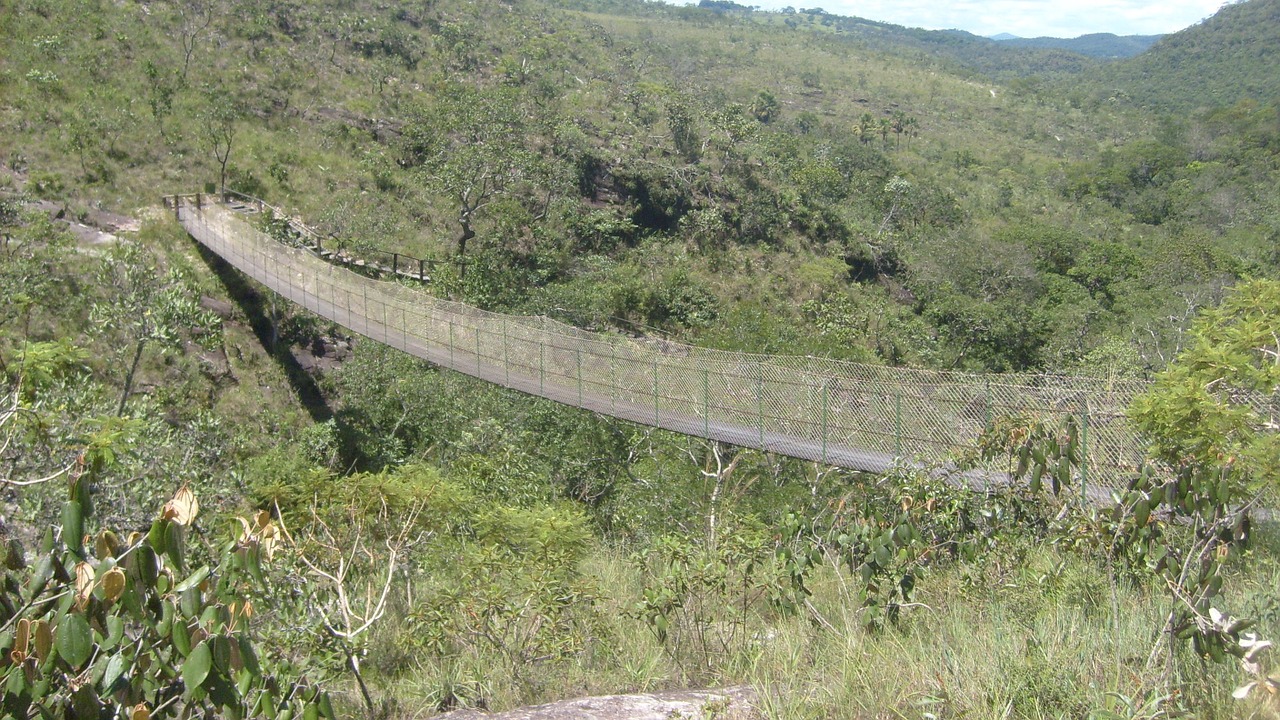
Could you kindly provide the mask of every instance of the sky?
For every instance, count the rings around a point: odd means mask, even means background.
[[[821,8],[832,14],[854,16],[911,27],[931,29],[959,29],[983,36],[1008,33],[1021,37],[1049,37],[1072,38],[1085,34],[1107,32],[1119,35],[1148,35],[1172,33],[1195,24],[1217,12],[1225,4],[1223,0],[846,0],[737,0],[740,4],[758,6],[762,9],[778,9],[788,6],[798,8]]]

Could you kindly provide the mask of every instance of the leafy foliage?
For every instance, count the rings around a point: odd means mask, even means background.
[[[1280,386],[1280,344],[1277,340],[1275,320],[1280,316],[1280,282],[1258,279],[1232,290],[1219,307],[1203,314],[1193,329],[1191,344],[1158,380],[1150,392],[1133,405],[1132,415],[1139,428],[1153,441],[1156,456],[1173,467],[1195,466],[1220,469],[1234,496],[1246,491],[1275,491],[1273,480],[1280,469],[1280,433],[1268,405],[1273,405]]]
[[[192,570],[187,536],[199,509],[193,492],[183,487],[165,507],[146,533],[135,532],[124,538],[107,529],[86,536],[86,521],[91,513],[91,488],[97,468],[90,461],[69,481],[69,498],[63,506],[60,537],[51,527],[31,557],[11,541],[4,584],[2,649],[7,660],[0,673],[6,688],[3,707],[11,717],[126,715],[133,718],[185,717],[194,712],[215,712],[228,717],[288,717],[314,714],[336,718],[327,693],[304,680],[292,680],[289,662],[264,656],[254,644],[251,621],[264,589],[262,568],[272,549],[256,537],[244,536],[221,547],[219,560]],[[104,447],[97,449],[98,457],[111,458]]]

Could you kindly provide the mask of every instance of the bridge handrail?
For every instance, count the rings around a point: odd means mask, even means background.
[[[861,470],[882,471],[898,461],[945,463],[972,444],[984,425],[999,414],[1074,415],[1087,431],[1083,475],[1101,492],[1139,462],[1145,447],[1123,415],[1130,399],[1149,385],[1145,381],[1028,374],[1002,375],[896,368],[811,357],[742,353],[581,330],[543,316],[504,315],[437,298],[398,283],[382,282],[330,264],[310,253],[280,244],[222,206],[196,194],[165,198],[191,234],[246,273],[303,306],[355,332],[437,363],[513,388],[637,422]],[[310,229],[264,202],[302,234]]]

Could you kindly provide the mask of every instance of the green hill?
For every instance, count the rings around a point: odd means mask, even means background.
[[[1280,96],[1280,76],[1273,69],[1280,60],[1280,3],[1275,0],[1247,0],[1226,5],[1214,16],[1195,26],[1163,38],[1147,52],[1135,58],[1096,70],[1096,93],[1123,94],[1134,102],[1169,111],[1185,112],[1199,108],[1229,106],[1246,99],[1265,104]]]
[[[768,11],[729,2],[703,2],[694,8],[657,2],[635,2],[631,0],[554,0],[554,4],[568,8],[650,18],[665,18],[703,25],[729,26],[735,24],[783,25],[795,31],[830,37],[881,53],[904,57],[913,62],[925,62],[942,66],[949,72],[1003,80],[1020,77],[1070,75],[1092,66],[1098,61],[1076,48],[1061,48],[1054,45],[1004,43],[958,30],[924,30],[853,16],[843,16],[817,8]]]
[[[996,85],[973,67],[1060,52],[1009,50],[967,34],[918,31],[821,13],[730,13],[655,4],[581,1],[501,10],[444,2],[414,13],[397,6],[355,14],[343,5],[281,4],[262,9],[202,2],[144,13],[129,5],[56,22],[36,9],[11,10],[7,31],[24,40],[6,45],[2,153],[37,194],[126,208],[155,203],[155,193],[221,183],[287,205],[353,243],[468,262],[467,273],[441,274],[437,291],[496,309],[556,313],[582,324],[656,329],[732,349],[776,350],[952,368],[1060,370],[1083,367],[1115,342],[1130,344],[1139,359],[1128,372],[1156,369],[1177,331],[1164,321],[1188,295],[1208,303],[1229,279],[1270,270],[1268,201],[1252,188],[1272,170],[1215,141],[1193,150],[1183,140],[1150,133],[1159,123],[1134,111],[1064,109],[1037,92],[1039,76]],[[1123,247],[1129,259],[1103,278],[1086,258]],[[1170,248],[1183,245],[1201,260],[1169,274]],[[229,157],[218,134],[232,130]],[[1062,245],[1050,261],[1044,242]]]

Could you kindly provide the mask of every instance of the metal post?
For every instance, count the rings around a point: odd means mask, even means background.
[[[902,458],[902,397],[900,392],[895,394],[895,458]]]
[[[174,195],[174,204],[175,220],[180,222],[181,218],[180,213],[181,199],[181,195]]]
[[[454,338],[454,324],[452,320],[448,320],[449,336],[449,354],[450,368],[456,370],[457,366],[454,359],[454,349],[455,345]]]
[[[418,261],[419,271],[418,275],[420,281],[425,281],[424,262],[421,258]]]
[[[578,406],[583,407],[583,383],[582,366],[581,349],[575,347],[577,375],[578,397]]]
[[[539,395],[545,397],[545,392],[544,388],[545,382],[545,343],[543,334],[539,332]]]
[[[1088,402],[1087,399],[1081,413],[1080,440],[1079,439],[1080,461],[1081,491],[1082,500],[1087,500],[1088,467],[1089,463],[1088,440],[1089,418]]]
[[[827,464],[828,421],[829,415],[829,381],[824,381],[822,387],[821,433],[822,450],[821,459],[823,464]]]
[[[399,254],[394,252],[392,253],[393,257],[392,270],[393,276],[398,276],[398,264]]]
[[[197,210],[200,210],[202,206],[202,194],[198,193],[196,195],[196,206]]]
[[[704,367],[703,374],[703,391],[704,405],[703,409],[704,413],[704,437],[710,439],[709,426],[709,371]]]
[[[616,377],[617,353],[617,347],[615,343],[610,343],[611,352],[610,363],[610,403],[611,413],[616,415],[616,399],[618,392],[618,387]]]
[[[757,401],[759,442],[761,450],[765,449],[764,435],[763,392],[763,365],[757,361]]]
[[[476,369],[476,374],[479,378],[481,366],[481,337],[480,339],[481,329],[478,323],[475,327],[475,347]]]
[[[510,374],[510,367],[508,351],[509,341],[507,325],[507,318],[503,315],[502,322],[503,348],[503,353],[502,358],[505,371],[506,387],[511,387]]]
[[[990,428],[992,420],[992,413],[991,398],[990,381],[988,377],[987,379],[984,379],[985,403],[985,427]]]
[[[652,383],[654,406],[654,427],[659,426],[659,405],[658,382],[658,360],[655,358],[652,365],[653,377],[653,385]]]

